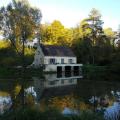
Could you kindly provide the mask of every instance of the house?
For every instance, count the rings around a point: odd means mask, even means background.
[[[70,70],[72,71],[79,70],[77,71],[81,70],[81,68],[82,64],[77,64],[77,59],[76,57],[70,48],[64,46],[48,45],[38,44],[36,52],[34,58],[34,62],[33,60],[32,66],[37,67],[43,66],[44,67],[44,71],[66,71]]]

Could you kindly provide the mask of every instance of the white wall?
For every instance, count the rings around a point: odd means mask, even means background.
[[[54,58],[55,59],[55,63],[60,64],[61,64],[61,59],[64,59],[64,64],[68,64],[69,63],[69,59],[73,59],[72,60],[73,63],[77,63],[76,58],[77,57],[65,57],[51,56],[45,56],[44,60],[44,64],[51,64],[49,62],[51,58]]]
[[[42,50],[39,45],[38,45],[37,49],[35,53],[34,60],[32,64],[34,64],[36,67],[42,65],[40,64],[44,64],[44,55],[42,51]]]
[[[72,59],[72,63],[76,64],[77,62],[77,61],[76,57],[65,57],[51,56],[44,56],[44,55],[40,46],[38,44],[37,49],[35,53],[34,60],[32,64],[33,65],[36,67],[40,67],[39,66],[44,64],[46,67],[45,66],[45,71],[56,71],[57,69],[56,64],[61,64],[61,59],[64,59],[64,64],[69,64],[69,59]],[[55,64],[50,64],[50,59],[55,59]]]
[[[45,71],[53,71],[53,72],[57,71],[57,66],[54,64],[48,64],[46,65],[45,66],[44,72]]]
[[[54,87],[61,86],[72,85],[77,84],[77,79],[56,79],[58,80],[54,80],[52,81],[46,80],[45,85],[46,88]]]

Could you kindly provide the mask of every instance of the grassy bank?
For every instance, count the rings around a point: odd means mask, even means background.
[[[19,78],[23,77],[23,69],[21,68],[11,68],[4,67],[0,68],[0,78]],[[41,70],[40,68],[38,69],[27,68],[26,70],[25,68],[24,77],[26,78],[30,78],[34,76],[39,76],[40,78],[43,74],[42,68]]]
[[[111,64],[113,65],[104,66],[90,65],[84,65],[83,68],[83,75],[85,79],[94,80],[109,80],[107,81],[111,80],[114,81],[112,80],[117,81],[119,81],[120,79],[120,75],[119,77],[120,71],[120,64]]]

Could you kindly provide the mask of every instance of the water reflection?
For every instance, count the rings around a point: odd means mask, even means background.
[[[105,119],[108,120],[112,118],[112,120],[117,120],[119,116],[120,112],[120,87],[119,83],[112,81],[114,82],[98,81],[87,81],[82,79],[82,76],[78,75],[74,73],[66,74],[68,73],[63,73],[59,74],[45,74],[43,78],[35,77],[34,77],[30,80],[24,80],[27,82],[21,82],[21,80],[16,82],[11,81],[11,83],[9,82],[1,82],[0,87],[0,112],[3,113],[3,111],[9,109],[14,104],[15,108],[21,106],[23,97],[24,97],[24,104],[27,105],[35,105],[35,104],[41,108],[52,107],[56,107],[60,109],[62,111],[67,108],[68,110],[68,108],[79,111],[80,110],[91,110],[96,112],[99,111],[103,110]]]
[[[3,96],[5,97],[1,96],[0,97],[0,114],[5,113],[3,112],[7,110],[11,107],[12,103],[11,98],[10,96]]]

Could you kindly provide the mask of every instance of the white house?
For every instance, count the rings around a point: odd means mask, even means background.
[[[82,64],[77,64],[77,59],[76,57],[70,48],[63,46],[48,45],[38,44],[38,45],[34,58],[34,62],[33,60],[32,66],[37,67],[44,66],[44,71],[63,71],[70,70],[72,71],[77,70],[81,70],[81,68]]]

